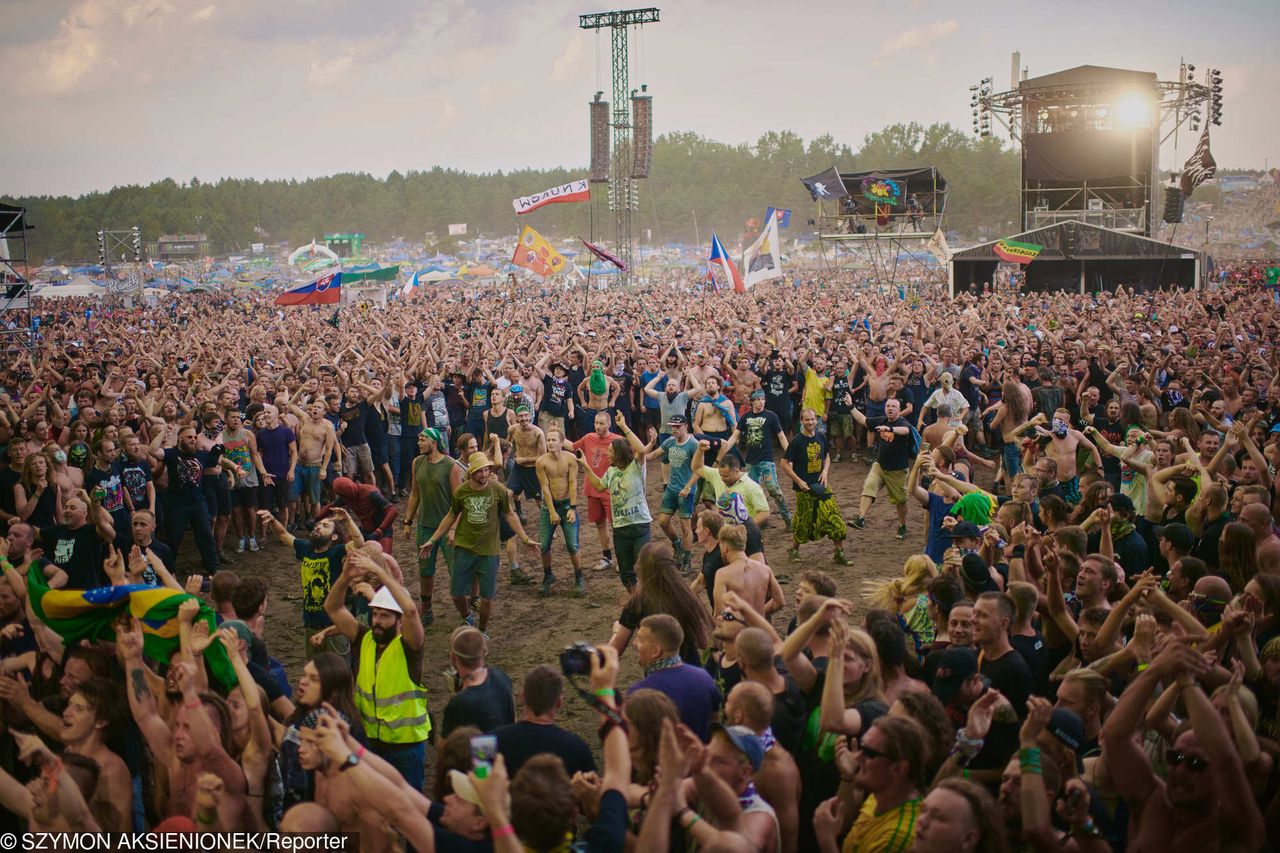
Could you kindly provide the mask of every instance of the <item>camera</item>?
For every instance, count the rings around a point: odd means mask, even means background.
[[[583,641],[572,643],[560,653],[560,663],[563,674],[568,676],[579,675],[589,675],[591,671],[591,657],[596,656],[603,664],[603,657],[594,645]]]

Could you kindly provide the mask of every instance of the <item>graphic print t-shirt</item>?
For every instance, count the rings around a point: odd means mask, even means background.
[[[324,610],[324,602],[333,584],[341,573],[346,547],[344,543],[335,544],[323,552],[314,551],[309,541],[303,538],[294,538],[294,554],[301,562],[301,580],[303,595],[302,609],[304,625],[308,627],[325,627],[332,623]]]
[[[741,446],[748,464],[773,461],[776,436],[782,432],[781,424],[776,413],[766,409],[759,413],[750,413],[743,415],[739,422],[739,429],[741,433]]]
[[[500,552],[500,538],[499,515],[510,512],[510,500],[506,489],[495,480],[491,480],[483,489],[476,489],[468,479],[454,492],[451,510],[458,520],[455,530],[455,545],[479,556],[497,556]]]
[[[796,474],[810,486],[818,484],[827,450],[826,440],[820,433],[810,437],[800,432],[790,443],[786,455]]]
[[[125,508],[124,488],[120,472],[120,464],[112,461],[108,470],[104,471],[96,467],[90,469],[85,478],[86,490],[91,493],[96,489],[100,489],[102,493],[99,504],[110,513],[115,513]]]
[[[651,523],[651,518],[645,495],[645,482],[644,471],[637,462],[633,461],[625,471],[610,467],[601,479],[609,491],[613,528]]]

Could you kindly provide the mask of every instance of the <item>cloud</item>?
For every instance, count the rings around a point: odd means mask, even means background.
[[[907,30],[891,38],[882,44],[879,56],[885,56],[901,51],[918,49],[948,36],[958,30],[960,24],[953,17],[945,20],[932,23],[928,28]]]
[[[556,82],[562,81],[569,78],[585,52],[586,37],[580,32],[569,40],[563,51],[554,61],[551,72],[550,79]]]
[[[325,86],[333,84],[340,80],[343,76],[352,66],[354,62],[354,51],[348,51],[345,55],[323,60],[312,61],[308,78],[310,84],[318,86]]]
[[[216,9],[215,4],[210,4],[199,9],[191,13],[190,18],[194,21],[208,21],[214,16]]]

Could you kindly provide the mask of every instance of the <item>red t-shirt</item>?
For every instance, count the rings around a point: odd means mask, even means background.
[[[609,431],[602,439],[594,431],[574,442],[572,446],[574,450],[582,450],[585,457],[586,463],[598,478],[602,478],[610,463],[609,448],[613,441],[622,437]],[[609,495],[608,491],[595,488],[588,477],[583,488],[587,496],[607,499]]]

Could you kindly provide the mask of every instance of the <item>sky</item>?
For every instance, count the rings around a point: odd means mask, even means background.
[[[301,178],[357,171],[378,175],[443,166],[471,171],[585,165],[588,159],[588,102],[596,89],[611,90],[609,36],[579,30],[577,15],[609,8],[559,0],[6,0],[0,4],[0,79],[7,80],[6,131],[0,144],[0,195],[75,195],[164,179]],[[1280,26],[1280,7],[1273,0],[1133,2],[942,2],[938,0],[666,0],[659,23],[631,31],[631,86],[647,83],[654,98],[655,133],[689,130],[727,143],[750,143],[769,130],[790,129],[808,140],[825,132],[856,147],[865,135],[893,122],[950,122],[967,132],[971,124],[968,86],[989,75],[1007,89],[1014,49],[1033,77],[1084,63],[1152,71],[1167,79],[1176,77],[1180,59],[1224,71],[1224,125],[1214,129],[1212,148],[1220,166],[1259,168],[1280,163],[1280,56],[1271,43]],[[1176,156],[1180,163],[1195,145],[1184,127]],[[1172,139],[1162,150],[1162,167],[1175,163]]]

